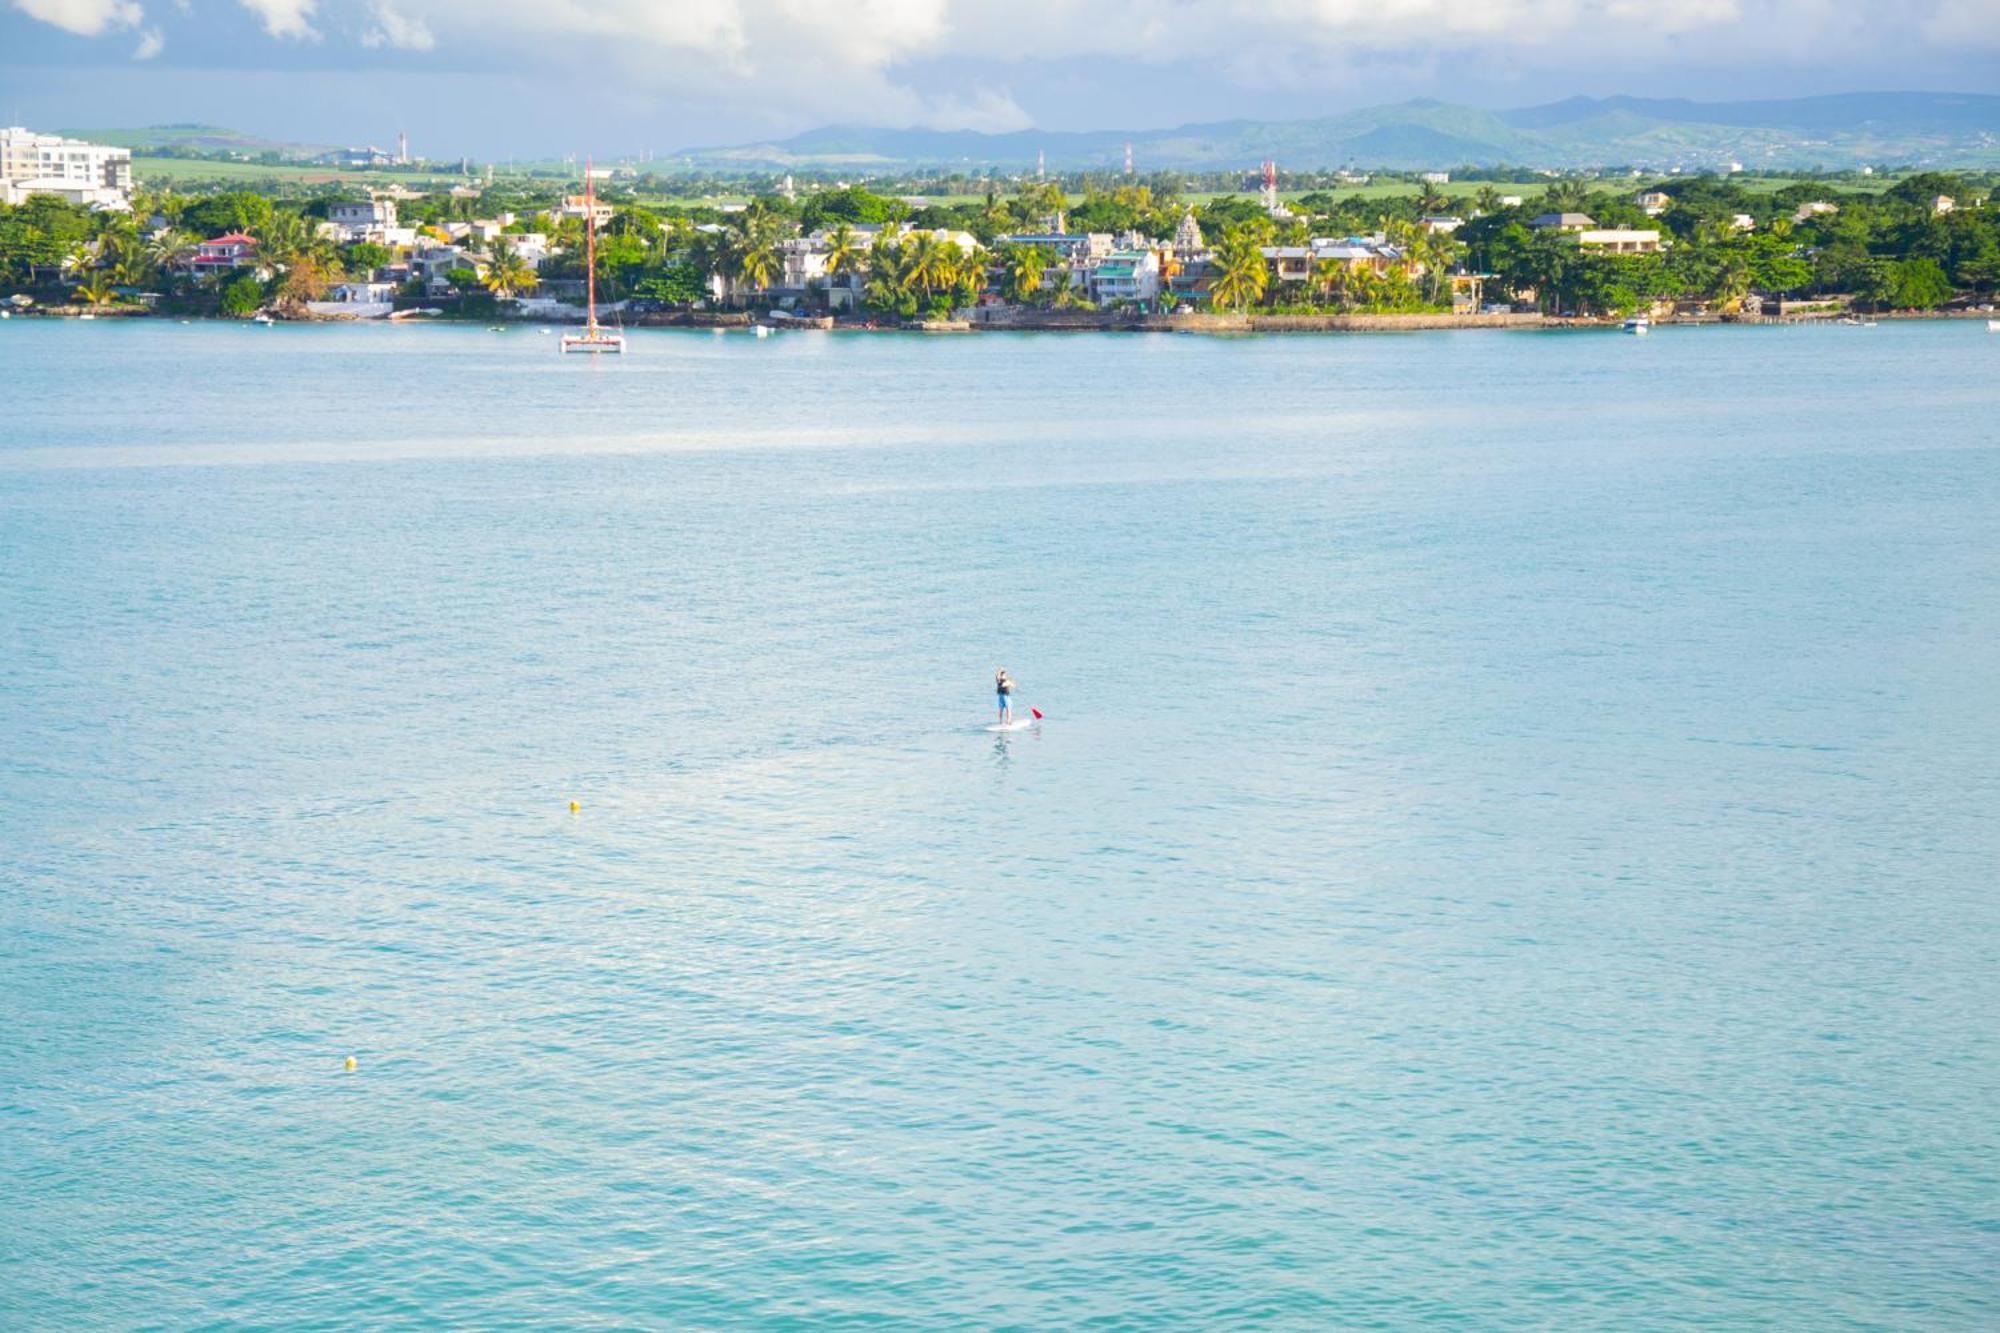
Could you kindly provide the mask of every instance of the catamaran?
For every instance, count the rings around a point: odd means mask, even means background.
[[[592,161],[586,157],[586,186],[584,199],[587,245],[586,271],[587,279],[587,320],[585,332],[578,334],[565,334],[560,340],[560,352],[565,353],[624,353],[626,340],[622,334],[603,329],[598,323],[595,302],[595,242],[596,220]]]

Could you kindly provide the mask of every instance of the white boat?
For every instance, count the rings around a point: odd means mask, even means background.
[[[1650,333],[1650,321],[1644,317],[1633,317],[1625,320],[1622,325],[1623,331],[1628,334],[1643,335]]]
[[[765,325],[760,324],[754,326],[754,333],[757,338],[765,338],[771,336],[772,331],[771,328]]]
[[[1988,331],[1992,333],[2000,333],[2000,319],[1990,319],[1986,321]]]
[[[561,337],[559,345],[561,353],[622,354],[626,349],[624,335],[603,329],[598,323],[595,304],[595,233],[594,184],[591,158],[587,157],[585,202],[587,247],[586,260],[587,294],[587,320],[585,332],[578,334],[566,334]]]
[[[94,320],[96,316],[92,313],[88,312],[83,312],[76,317],[81,320]]]
[[[252,323],[269,326],[274,324],[272,317],[266,314],[259,313],[253,317]]]

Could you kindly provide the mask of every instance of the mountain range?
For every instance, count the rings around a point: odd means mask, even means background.
[[[1278,121],[1235,120],[1142,131],[1023,131],[1004,133],[835,126],[763,143],[684,149],[678,155],[693,167],[715,170],[882,171],[931,167],[1019,169],[1034,166],[1040,153],[1051,170],[1120,169],[1129,143],[1137,170],[1235,170],[1274,157],[1285,169],[1374,168],[1414,170],[1468,166],[1704,168],[1735,162],[1751,169],[1841,168],[1877,164],[1967,168],[2000,167],[2000,95],[1892,92],[1711,103],[1672,99],[1580,98],[1498,112],[1425,99],[1313,119]]]

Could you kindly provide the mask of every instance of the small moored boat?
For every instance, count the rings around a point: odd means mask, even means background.
[[[1621,326],[1624,333],[1636,335],[1644,335],[1650,332],[1650,321],[1644,317],[1633,317],[1625,320]]]

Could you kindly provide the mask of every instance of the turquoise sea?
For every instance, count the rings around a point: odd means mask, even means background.
[[[636,335],[624,361],[563,360],[536,330],[11,322],[0,339],[0,1328],[88,1328],[1991,1328],[2000,1323],[2000,345],[1978,322],[1355,337]],[[1048,721],[1011,737],[985,732],[1000,664]]]

